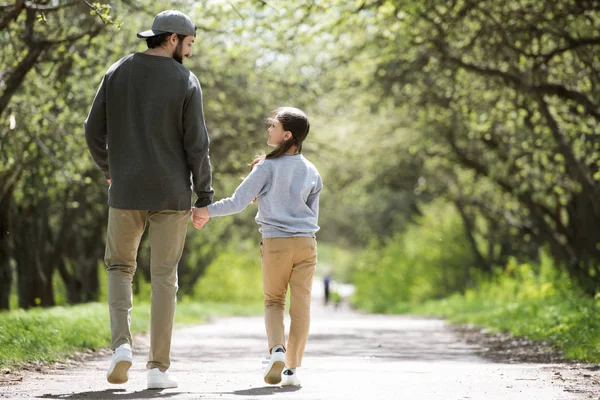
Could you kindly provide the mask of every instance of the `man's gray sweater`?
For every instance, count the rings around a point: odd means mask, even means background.
[[[209,141],[203,115],[201,87],[196,76],[172,58],[136,53],[125,57],[110,67],[101,84],[85,123],[85,133],[88,146],[95,162],[112,183],[109,190],[109,206],[114,208],[144,210],[186,210],[191,208],[192,190],[197,194],[196,207],[206,206],[212,202],[211,171],[209,156]]]
[[[264,238],[303,236],[312,237],[318,230],[319,197],[323,187],[321,178],[315,166],[301,154],[297,155],[285,155],[278,158],[260,161],[248,176],[238,187],[232,197],[217,202],[208,206],[208,211],[211,217],[222,216],[238,213],[245,209],[254,199],[258,199],[258,212],[255,219],[260,226],[259,230]]]

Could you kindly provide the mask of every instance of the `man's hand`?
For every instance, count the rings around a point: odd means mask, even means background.
[[[207,207],[203,207],[201,208],[192,208],[192,221],[195,228],[201,230],[206,223],[207,223],[210,218],[210,216]]]

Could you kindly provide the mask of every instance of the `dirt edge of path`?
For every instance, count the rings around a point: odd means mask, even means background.
[[[548,364],[548,369],[553,372],[553,379],[560,380],[565,386],[565,391],[585,395],[592,399],[600,400],[600,365],[584,363],[566,359],[563,353],[545,342],[533,341],[526,338],[514,336],[504,333],[491,332],[485,329],[471,325],[449,325],[456,335],[468,344],[475,345],[480,349],[474,349],[474,354],[496,363],[523,363]]]

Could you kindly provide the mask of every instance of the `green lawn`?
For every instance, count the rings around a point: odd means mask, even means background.
[[[38,362],[49,363],[63,359],[74,352],[86,349],[98,349],[110,347],[110,331],[108,307],[105,303],[92,303],[83,305],[37,309],[27,311],[21,310],[0,313],[0,367],[18,367],[29,362]],[[178,325],[203,323],[212,316],[225,315],[253,315],[262,313],[262,303],[254,303],[242,305],[215,303],[198,303],[184,302],[178,303],[175,321]],[[132,332],[136,334],[146,332],[149,326],[150,314],[150,306],[146,303],[136,303],[133,310],[132,321]]]
[[[547,342],[563,352],[567,359],[596,363],[600,362],[600,321],[598,317],[598,306],[593,299],[575,298],[555,298],[520,300],[504,302],[475,295],[456,296],[440,301],[434,301],[412,308],[410,312],[425,315],[443,317],[454,323],[467,323],[486,328],[492,331],[503,332],[541,342]]]
[[[524,264],[514,267],[510,274],[503,274],[492,280],[480,284],[477,289],[472,289],[461,295],[455,295],[442,300],[429,301],[421,305],[398,307],[396,311],[443,317],[454,323],[467,323],[486,328],[492,331],[503,332],[541,342],[545,342],[562,351],[567,359],[600,364],[600,295],[593,298],[582,294],[571,284],[566,276],[547,265],[542,265],[541,269]]]

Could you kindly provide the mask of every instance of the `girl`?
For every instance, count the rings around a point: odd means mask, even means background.
[[[320,193],[322,189],[322,181],[317,169],[301,154],[302,144],[309,132],[310,125],[305,113],[297,108],[283,107],[274,111],[269,119],[268,138],[267,144],[275,149],[268,154],[257,157],[251,164],[252,171],[230,197],[203,208],[193,221],[196,228],[201,228],[208,218],[239,213],[256,199],[258,203],[258,212],[255,219],[263,238],[261,244],[265,321],[270,359],[264,371],[265,383],[300,386],[296,368],[300,367],[307,340],[310,321],[310,305],[312,281],[317,261],[317,249],[315,234],[320,228],[317,224]],[[285,302],[288,284],[290,288],[290,311],[291,323],[287,346],[285,342],[284,323]]]

